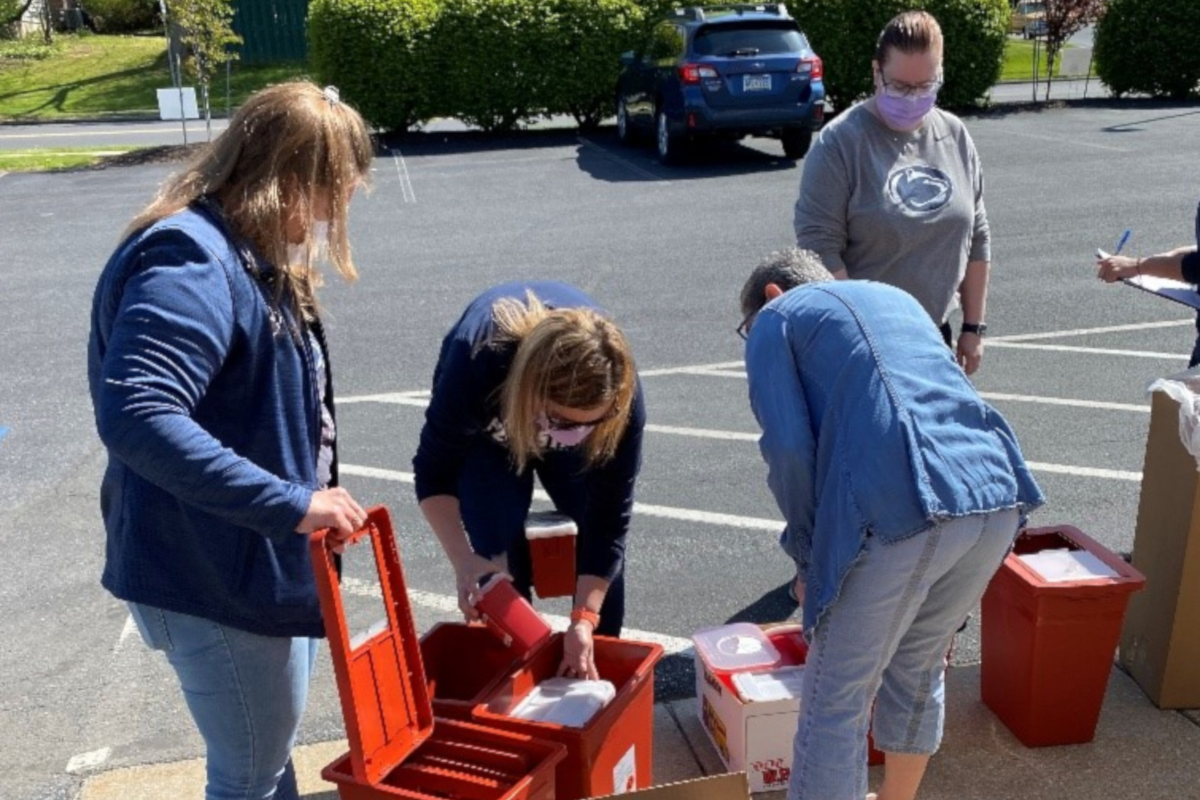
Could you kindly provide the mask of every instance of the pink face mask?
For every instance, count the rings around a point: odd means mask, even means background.
[[[876,96],[876,108],[889,126],[897,130],[912,130],[919,126],[924,118],[935,105],[937,97],[936,93],[927,96],[907,97],[895,97],[885,92],[879,92]]]
[[[546,435],[553,442],[561,447],[575,447],[584,441],[595,428],[595,424],[577,424],[550,419],[544,412],[536,418],[535,422],[540,431]]]

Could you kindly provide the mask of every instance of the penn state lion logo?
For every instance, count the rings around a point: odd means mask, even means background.
[[[887,183],[887,194],[891,201],[911,213],[923,215],[933,213],[945,207],[951,200],[953,193],[953,186],[949,177],[939,169],[926,165],[911,165],[896,169],[889,176]]]

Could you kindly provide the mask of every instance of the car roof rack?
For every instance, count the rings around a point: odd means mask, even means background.
[[[789,13],[785,3],[732,3],[730,4],[720,4],[675,8],[673,12],[674,16],[679,19],[694,21],[706,21],[713,12],[733,12],[739,15],[750,13],[774,14],[783,17],[790,17]]]

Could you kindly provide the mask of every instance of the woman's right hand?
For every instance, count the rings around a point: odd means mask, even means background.
[[[1112,255],[1097,260],[1097,276],[1102,280],[1109,283],[1116,282],[1125,278],[1129,278],[1139,274],[1140,270],[1138,269],[1139,259],[1117,255]]]
[[[453,563],[456,579],[459,607],[467,621],[477,621],[482,617],[473,604],[478,597],[479,579],[489,574],[498,573],[505,579],[512,581],[511,576],[499,568],[495,562],[473,552],[462,557]]]
[[[335,552],[341,552],[343,542],[364,525],[367,519],[367,513],[345,489],[338,487],[313,492],[308,511],[294,531],[300,534],[308,534],[322,528],[331,528],[336,541]]]

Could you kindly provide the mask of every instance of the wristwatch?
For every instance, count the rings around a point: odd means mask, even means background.
[[[975,334],[981,337],[985,336],[989,326],[984,322],[974,323],[963,322],[960,329],[960,333]]]

